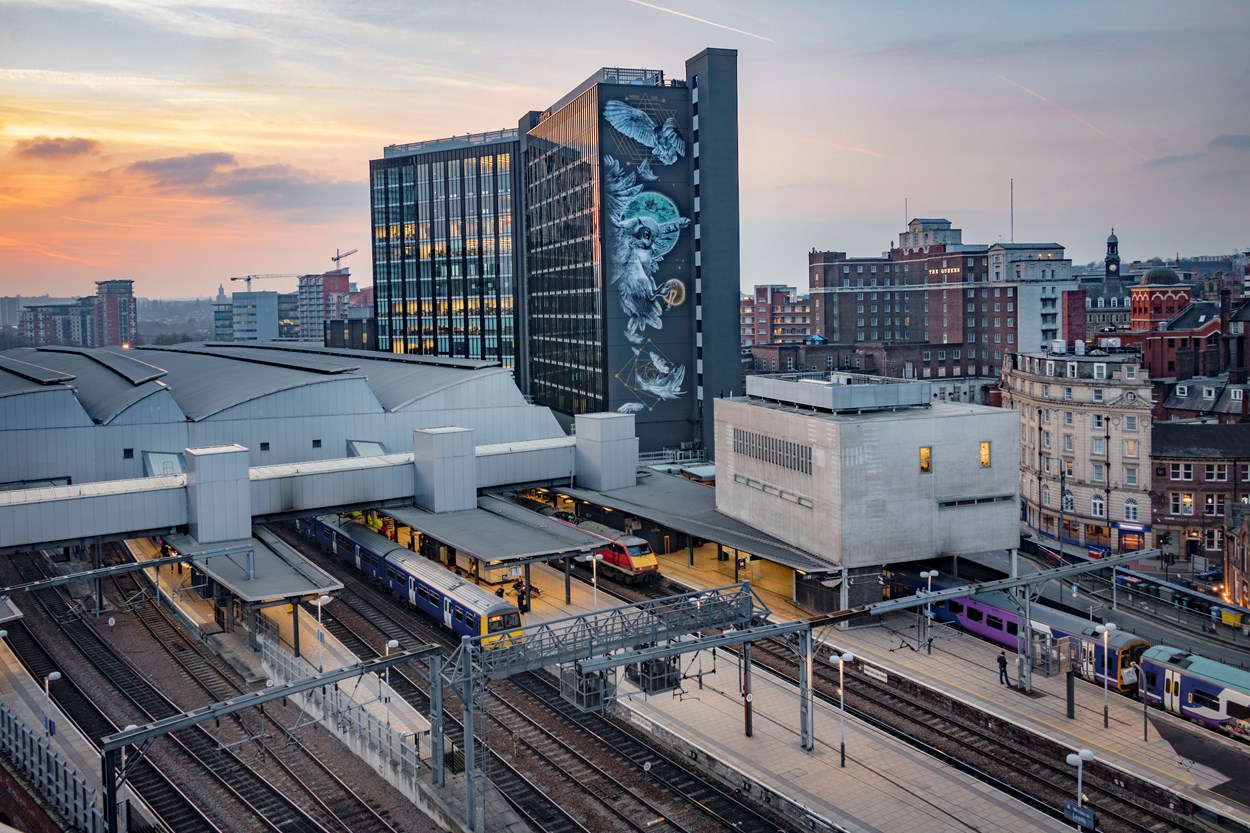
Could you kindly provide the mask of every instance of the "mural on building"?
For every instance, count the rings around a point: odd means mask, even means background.
[[[673,363],[647,335],[648,329],[662,330],[664,312],[685,303],[686,287],[678,277],[656,282],[660,264],[678,241],[681,230],[690,224],[670,197],[647,187],[659,179],[651,167],[651,159],[644,159],[630,170],[612,155],[603,156],[603,165],[610,248],[609,284],[616,290],[626,318],[624,334],[631,346],[633,358],[615,375],[639,400],[623,404],[616,410],[625,413],[650,410],[662,401],[681,397],[686,367]],[[657,163],[669,166],[685,155],[685,143],[671,117],[657,128],[655,121],[641,110],[620,101],[608,101],[604,107],[604,117],[615,131],[650,149]]]

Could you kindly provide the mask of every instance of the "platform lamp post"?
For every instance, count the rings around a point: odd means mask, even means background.
[[[45,737],[49,737],[55,733],[55,728],[52,722],[50,710],[50,682],[58,681],[63,677],[59,671],[53,671],[44,676],[45,699],[44,720],[44,733]]]
[[[322,627],[322,609],[324,605],[332,601],[332,597],[328,595],[322,595],[315,602],[318,611],[317,616],[317,639],[319,648],[318,659],[318,673],[323,673],[324,637]]]
[[[1103,640],[1104,654],[1103,658],[1104,664],[1103,674],[1104,678],[1104,728],[1109,728],[1109,706],[1108,702],[1110,670],[1109,653],[1109,637],[1112,631],[1116,630],[1116,625],[1110,622],[1096,626],[1095,631],[1102,634]]]
[[[1092,762],[1095,758],[1094,754],[1091,750],[1085,749],[1081,749],[1077,752],[1066,755],[1066,762],[1070,765],[1075,766],[1077,770],[1076,804],[1079,807],[1083,806],[1083,767],[1085,763]]]
[[[840,705],[839,703],[840,721],[840,766],[845,768],[846,756],[845,733],[845,703],[844,680],[844,668],[847,663],[854,661],[854,654],[847,652],[839,655],[838,660]]]
[[[589,561],[592,566],[593,608],[596,612],[598,608],[597,597],[597,563],[603,559],[603,553],[598,552],[576,557],[582,561]]]
[[[932,612],[931,603],[927,601],[924,608],[925,624],[925,640],[927,649],[927,653],[931,654],[932,650],[931,628],[932,626]],[[920,573],[920,577],[926,580],[927,584],[926,590],[926,594],[931,594],[932,590],[932,582],[933,578],[939,575],[938,570],[927,570]]]
[[[389,734],[391,723],[391,709],[390,705],[391,697],[389,678],[390,667],[388,665],[384,671],[384,680],[386,688],[386,692],[384,700],[386,709],[386,725]],[[395,639],[391,639],[384,645],[384,657],[388,657],[390,650],[399,648],[399,641]]]

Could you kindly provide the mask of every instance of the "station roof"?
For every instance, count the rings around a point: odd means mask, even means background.
[[[342,583],[317,567],[271,533],[261,530],[256,537],[235,541],[201,544],[187,535],[166,535],[164,541],[183,555],[226,551],[230,554],[208,558],[195,566],[243,601],[249,603],[276,602],[302,596],[318,596],[342,589]],[[250,549],[254,556],[254,579],[249,579],[247,573],[247,553]]]
[[[585,553],[602,544],[603,540],[498,497],[489,495],[478,499],[478,508],[452,512],[432,513],[414,506],[386,508],[385,512],[397,520],[455,548],[460,553],[486,562],[524,562]]]
[[[640,478],[635,486],[605,492],[569,487],[553,487],[553,491],[652,521],[705,540],[719,543],[804,572],[840,571],[840,566],[777,539],[718,512],[715,508],[715,490],[711,487],[677,476],[656,473]]]

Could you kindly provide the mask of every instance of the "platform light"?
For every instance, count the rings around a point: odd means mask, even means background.
[[[1077,768],[1077,776],[1076,803],[1078,807],[1083,806],[1083,768],[1084,764],[1095,760],[1094,754],[1091,750],[1085,749],[1081,749],[1077,752],[1066,755],[1066,763]]]
[[[845,705],[844,682],[844,664],[854,661],[855,657],[851,651],[838,655],[840,705],[839,706],[840,718],[840,766],[845,767],[846,756],[845,737]]]
[[[1104,656],[1103,655],[1104,665],[1104,728],[1109,728],[1109,707],[1108,703],[1109,683],[1110,670],[1109,665],[1109,637],[1112,631],[1116,630],[1116,624],[1109,622],[1096,626],[1095,631],[1102,634],[1103,638]]]
[[[53,671],[44,676],[45,699],[44,722],[45,737],[49,737],[55,734],[55,726],[51,718],[50,709],[50,683],[62,679],[62,674],[58,671]]]

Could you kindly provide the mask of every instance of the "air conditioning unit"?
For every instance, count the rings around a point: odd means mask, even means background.
[[[1066,354],[1066,341],[1059,339],[1055,339],[1050,342],[1050,352],[1054,354]]]

